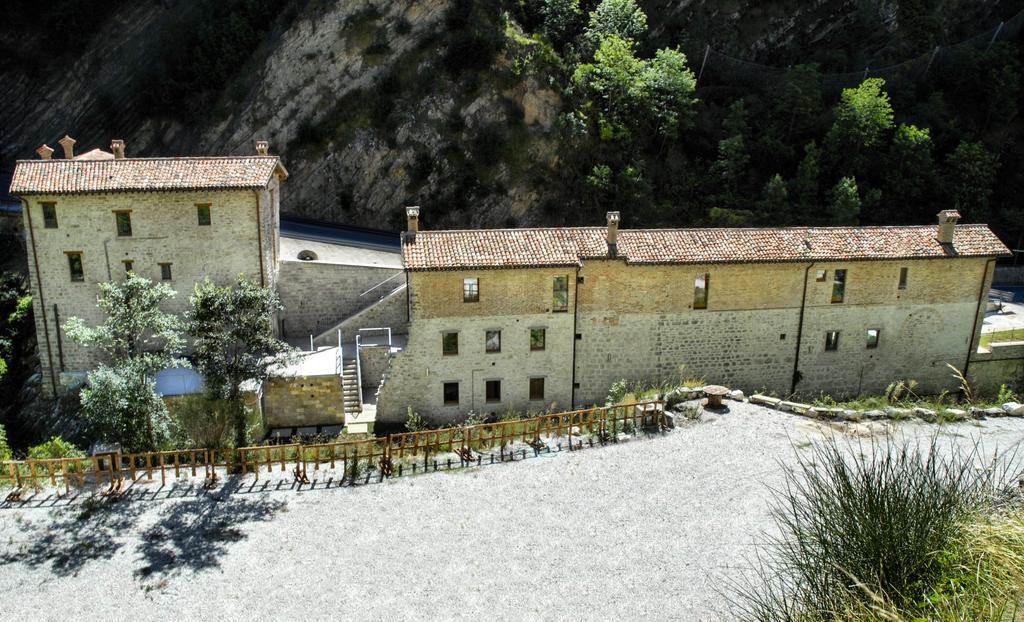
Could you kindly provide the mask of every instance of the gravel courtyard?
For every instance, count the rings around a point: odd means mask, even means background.
[[[354,487],[325,487],[322,481],[298,491],[287,478],[253,486],[250,477],[209,493],[189,484],[98,508],[80,498],[69,503],[53,499],[0,510],[0,620],[126,619],[146,615],[160,619],[551,619],[729,619],[722,592],[742,571],[767,527],[769,487],[781,482],[782,467],[829,429],[796,416],[733,402],[727,415],[710,414],[665,435],[571,453],[564,452],[508,464],[401,478]],[[937,427],[919,423],[896,423],[895,434],[924,438],[936,432],[955,443],[981,437],[987,449],[1005,448],[1024,439],[1024,419],[997,419]]]

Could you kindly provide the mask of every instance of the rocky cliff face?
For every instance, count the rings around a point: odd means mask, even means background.
[[[211,97],[209,109],[185,118],[164,111],[157,115],[136,90],[153,59],[153,44],[191,3],[185,0],[164,0],[159,3],[125,3],[110,16],[80,50],[41,70],[8,65],[0,70],[7,93],[0,105],[0,154],[7,169],[15,158],[31,157],[39,143],[53,143],[66,132],[79,139],[79,148],[107,147],[111,138],[125,138],[130,155],[231,154],[251,152],[254,138],[267,139],[292,173],[282,204],[287,213],[361,225],[400,228],[402,205],[422,203],[426,226],[531,225],[560,221],[557,206],[543,206],[544,185],[557,165],[557,119],[563,108],[559,87],[521,64],[530,47],[500,1],[417,0],[413,1],[281,0],[281,12],[233,78]],[[682,45],[696,70],[705,43],[744,56],[771,60],[780,49],[795,45],[827,45],[851,25],[870,22],[880,40],[895,21],[896,3],[884,0],[757,3],[745,1],[676,0],[666,3],[645,2],[651,24],[650,45]],[[476,44],[490,37],[501,42],[487,50]]]

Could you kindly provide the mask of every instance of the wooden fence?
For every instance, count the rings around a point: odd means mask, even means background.
[[[532,452],[550,451],[549,441],[566,438],[566,449],[573,450],[597,443],[617,442],[620,434],[636,434],[642,428],[665,430],[666,420],[662,401],[647,401],[635,403],[549,414],[530,418],[394,434],[382,437],[314,444],[289,444],[256,446],[237,449],[197,449],[102,455],[85,458],[34,459],[4,462],[0,471],[0,485],[5,483],[15,489],[7,499],[17,501],[24,490],[53,486],[70,493],[72,487],[107,486],[106,495],[120,494],[129,482],[160,480],[162,487],[171,476],[175,479],[202,477],[209,485],[216,481],[218,469],[234,473],[251,474],[258,481],[261,473],[290,470],[296,481],[308,483],[310,470],[341,469],[341,481],[356,482],[358,478],[370,479],[372,472],[380,478],[402,475],[408,468],[415,472],[420,461],[425,472],[433,461],[434,471],[438,468],[437,455],[448,452],[462,466],[482,463],[486,454],[490,462],[516,459],[512,444],[519,442],[530,447]],[[524,446],[518,450],[524,457],[527,451]],[[451,469],[452,460],[450,456],[445,463]]]

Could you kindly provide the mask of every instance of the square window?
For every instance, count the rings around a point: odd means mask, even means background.
[[[84,281],[84,272],[82,256],[81,252],[68,252],[67,255],[69,267],[70,280],[74,282],[79,282]]]
[[[57,228],[58,226],[55,203],[51,202],[41,203],[44,222],[44,228]]]
[[[197,212],[197,220],[199,226],[207,226],[211,225],[211,215],[210,210],[211,206],[208,204],[196,204]]]
[[[463,298],[464,302],[479,302],[479,282],[478,278],[465,278],[463,285]]]
[[[868,329],[866,333],[866,348],[871,349],[877,348],[879,343],[880,329]]]
[[[447,332],[442,334],[442,348],[444,356],[453,356],[458,354],[458,332]]]
[[[443,400],[445,405],[457,405],[459,402],[459,382],[447,382],[443,384]]]
[[[556,276],[553,280],[553,288],[552,311],[567,311],[568,307],[568,276]]]
[[[545,378],[529,378],[529,400],[544,400],[544,388]]]
[[[900,269],[898,287],[899,290],[906,290],[907,286],[908,268],[902,266]]]
[[[816,271],[816,275],[815,280],[818,282],[825,282],[827,279],[827,270],[820,270],[820,269]]]
[[[485,383],[485,401],[489,403],[500,402],[501,400],[501,380],[487,380]]]
[[[160,263],[161,280],[166,281],[172,280],[172,276],[171,263]]]
[[[709,277],[709,274],[705,273],[697,276],[695,282],[693,309],[707,309]]]
[[[831,303],[843,303],[845,294],[846,270],[844,269],[837,269],[834,271],[833,288],[831,299]]]
[[[542,328],[530,329],[530,351],[541,351],[545,350],[546,344],[546,329]]]
[[[825,351],[836,351],[838,348],[839,335],[839,331],[829,331],[826,333],[825,344]]]
[[[486,331],[485,350],[488,353],[496,353],[501,351],[501,330],[492,330]]]
[[[120,211],[115,212],[115,216],[117,235],[121,237],[125,237],[132,236],[131,214],[127,211]]]

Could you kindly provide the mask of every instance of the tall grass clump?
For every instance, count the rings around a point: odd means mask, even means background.
[[[735,584],[732,600],[738,618],[749,620],[913,620],[1010,619],[1024,614],[1024,523],[1020,499],[1020,471],[1013,472],[1016,453],[985,456],[978,444],[966,449],[896,440],[847,443],[832,439],[815,445],[810,453],[797,453],[797,464],[786,469],[785,482],[776,492],[771,512],[778,530],[758,556],[750,580]]]

